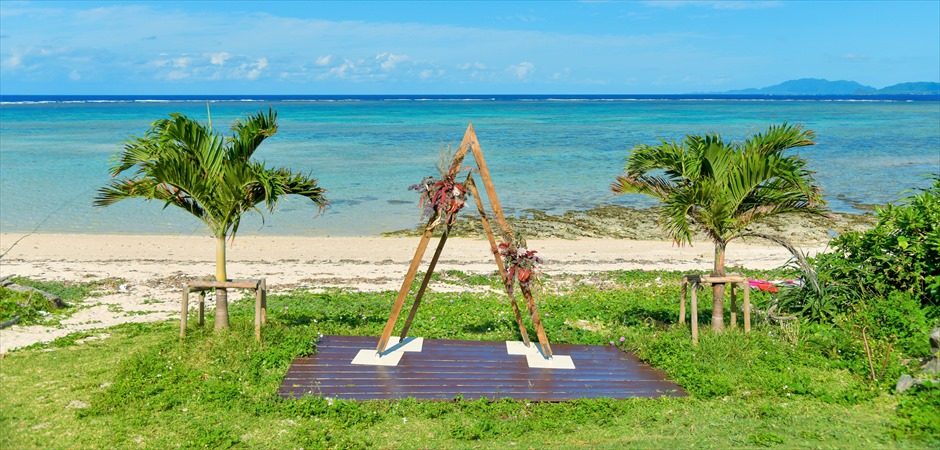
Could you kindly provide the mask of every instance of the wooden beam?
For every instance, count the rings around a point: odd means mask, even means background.
[[[512,236],[512,231],[505,218],[492,181],[482,150],[476,137],[471,124],[467,131],[468,134],[473,134],[469,142],[469,146],[472,151],[479,170],[481,178],[496,219],[502,230],[511,240]]]
[[[437,247],[428,267],[427,271],[424,276],[420,287],[417,293],[412,307],[400,334],[400,338],[399,342],[404,342],[415,316],[430,280],[448,237],[452,225],[448,223],[445,228],[440,239]]]
[[[680,283],[680,308],[678,324],[682,325],[685,323],[686,309],[686,305],[688,282],[688,276],[683,276]]]
[[[222,282],[218,281],[196,281],[189,283],[188,287],[190,292],[194,292],[204,290],[221,288],[244,289],[258,289],[260,282],[259,280],[234,280],[232,281],[226,281]]]
[[[513,313],[522,337],[524,344],[528,347],[530,342],[526,327],[517,302],[513,295],[509,294],[507,283],[508,276],[498,249],[496,241],[476,185],[472,176],[468,175],[466,183],[471,192],[477,206],[485,232],[491,247],[491,252],[494,256],[504,287],[507,291]]]
[[[385,351],[389,340],[396,322],[401,312],[402,307],[416,275],[417,271],[432,235],[433,231],[433,227],[427,226],[421,238],[403,283],[400,289],[389,318],[383,330],[377,346],[377,352],[381,353]]]
[[[749,283],[745,281],[743,284],[744,295],[744,313],[743,311],[744,329],[746,335],[750,332],[750,290]]]
[[[697,346],[698,342],[698,318],[697,295],[698,282],[692,281],[690,286],[691,300],[691,328],[693,345]]]
[[[538,310],[533,297],[529,289],[520,285],[520,287],[527,302],[533,323],[536,329],[537,336],[542,347],[542,353],[546,358],[551,359],[552,357],[552,351],[546,334],[542,325]]]
[[[184,338],[186,333],[187,322],[188,314],[188,306],[189,290],[184,287],[182,295],[181,316],[181,321],[180,338]]]

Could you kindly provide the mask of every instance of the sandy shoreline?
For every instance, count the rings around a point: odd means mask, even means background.
[[[121,323],[153,321],[179,317],[180,285],[187,279],[206,277],[214,275],[214,241],[208,237],[135,235],[29,234],[0,233],[0,276],[14,275],[49,281],[88,281],[118,278],[124,279],[103,293],[56,328],[37,326],[14,326],[0,331],[0,352],[39,342],[47,342],[71,332],[103,328]],[[418,243],[416,237],[334,237],[248,236],[239,238],[227,249],[229,278],[266,278],[269,289],[275,291],[302,288],[338,287],[371,291],[398,290]],[[548,274],[579,273],[629,269],[707,271],[711,265],[713,248],[707,241],[679,248],[667,241],[587,238],[574,240],[556,239],[530,239],[529,244],[544,260],[543,271]],[[479,239],[451,238],[447,243],[437,270],[459,270],[470,273],[491,273],[496,268],[487,242]],[[726,264],[757,269],[780,267],[790,259],[790,254],[781,247],[757,241],[731,243]],[[823,243],[801,248],[812,255],[824,249]],[[437,282],[430,289],[453,290],[461,287]],[[424,258],[423,271],[433,252],[436,238]]]

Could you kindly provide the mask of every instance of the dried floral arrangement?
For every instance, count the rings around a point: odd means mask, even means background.
[[[441,160],[438,164],[438,168],[441,174],[440,180],[430,176],[423,179],[420,183],[411,186],[407,189],[416,191],[420,194],[419,207],[423,208],[422,219],[435,216],[435,220],[427,227],[432,228],[443,222],[449,224],[453,223],[456,213],[465,206],[468,189],[465,184],[455,181],[458,168],[453,165],[445,169],[448,160],[452,159],[450,147],[441,150]]]
[[[536,251],[527,249],[525,239],[517,235],[516,239],[511,240],[505,239],[503,243],[499,244],[499,253],[503,257],[504,265],[507,271],[507,293],[512,296],[514,281],[518,280],[520,286],[524,292],[529,291],[533,285],[538,279],[538,266],[543,261],[536,255]]]

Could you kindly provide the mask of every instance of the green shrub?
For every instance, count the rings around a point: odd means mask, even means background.
[[[889,204],[875,210],[879,222],[869,231],[847,233],[838,237],[834,242],[835,252],[823,258],[839,258],[852,269],[860,282],[876,294],[885,295],[892,291],[902,291],[910,293],[924,305],[940,306],[940,177],[936,177],[932,187],[908,198],[906,204],[898,205]]]
[[[897,408],[897,418],[893,426],[897,438],[912,438],[930,443],[936,448],[940,445],[940,383],[933,383],[927,382],[922,386],[908,391],[901,395]]]
[[[6,288],[0,287],[0,322],[11,320],[17,316],[20,318],[19,324],[26,325],[37,323],[42,321],[44,315],[48,315],[52,311],[56,311],[56,306],[49,300],[39,293],[27,293],[14,291]]]

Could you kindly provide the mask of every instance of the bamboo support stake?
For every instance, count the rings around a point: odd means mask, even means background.
[[[186,333],[188,313],[188,293],[189,295],[188,286],[184,286],[182,295],[181,316],[181,320],[180,337],[184,338]]]
[[[261,314],[261,320],[262,324],[266,324],[267,301],[266,303],[267,298],[266,279],[261,279],[261,283],[260,283],[262,295],[261,300],[261,307],[262,305]]]
[[[735,289],[736,283],[728,283],[730,291],[730,304],[731,308],[730,315],[730,329],[736,329],[737,310],[737,306]]]
[[[199,291],[198,297],[199,301],[198,306],[198,325],[201,327],[205,325],[205,300],[206,296],[205,291]]]
[[[262,289],[255,289],[255,335],[256,341],[260,342],[261,338],[262,314]],[[260,282],[259,285],[260,288]]]
[[[690,287],[691,299],[691,319],[690,317],[691,324],[692,340],[694,345],[698,345],[698,319],[697,296],[697,292],[698,282],[693,281]]]
[[[683,275],[680,285],[680,305],[679,318],[678,323],[683,326],[685,322],[686,310],[687,289],[688,285],[688,277]]]
[[[744,313],[743,311],[744,328],[745,334],[750,332],[750,293],[749,294],[750,289],[749,284],[746,280],[743,284],[744,295]]]
[[[422,299],[443,249],[448,237],[451,226],[449,222],[444,230],[434,254],[431,260],[427,271],[424,276],[420,287],[417,293],[412,307],[400,334],[400,342],[404,342],[405,339],[419,307]]]

